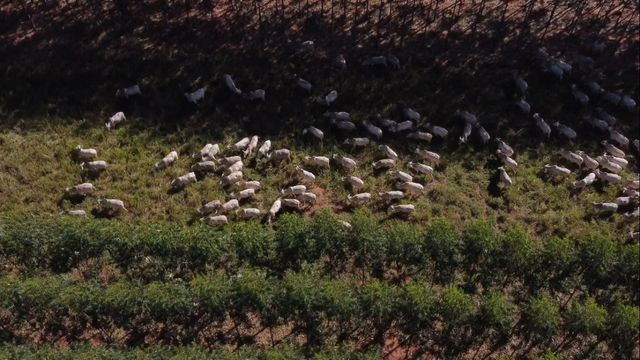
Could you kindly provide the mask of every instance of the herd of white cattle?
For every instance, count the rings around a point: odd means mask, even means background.
[[[414,109],[405,106],[402,111],[403,120],[397,121],[377,115],[372,121],[353,122],[348,111],[325,111],[325,115],[332,130],[348,137],[341,144],[348,149],[368,148],[376,141],[379,156],[372,166],[375,172],[388,172],[396,182],[395,189],[374,194],[359,191],[366,183],[350,173],[361,165],[357,160],[340,154],[308,156],[304,157],[302,166],[295,167],[298,184],[283,188],[280,195],[266,212],[252,207],[241,208],[241,204],[255,195],[262,187],[261,181],[245,179],[243,169],[248,159],[255,158],[257,163],[271,163],[277,166],[292,160],[292,152],[285,148],[273,148],[270,140],[260,141],[258,136],[245,137],[226,149],[224,155],[219,144],[207,144],[197,153],[192,155],[194,163],[189,172],[174,179],[169,186],[173,191],[180,191],[207,174],[217,174],[220,178],[220,185],[230,191],[227,201],[218,199],[208,202],[197,210],[203,222],[212,225],[227,224],[232,213],[239,219],[254,219],[264,217],[270,224],[283,208],[300,210],[315,203],[317,196],[308,188],[316,179],[315,170],[337,167],[344,173],[343,180],[352,192],[345,200],[352,206],[363,206],[376,197],[388,204],[388,213],[407,216],[415,211],[415,204],[402,203],[425,192],[425,184],[414,181],[414,177],[431,177],[441,158],[438,153],[418,147],[404,170],[399,168],[400,158],[397,152],[383,142],[383,135],[402,137],[428,145],[434,137],[447,138],[450,132],[446,128],[428,123],[419,125],[423,117]],[[561,150],[556,155],[568,166],[589,172],[573,183],[573,190],[577,192],[599,181],[604,185],[622,184],[621,195],[611,202],[593,203],[596,213],[605,215],[614,213],[620,208],[635,208],[621,215],[627,221],[638,221],[640,214],[638,206],[640,196],[638,176],[623,180],[619,173],[630,165],[624,150],[632,146],[640,154],[640,139],[631,141],[613,126],[619,121],[602,107],[618,111],[635,111],[636,103],[631,97],[617,92],[605,91],[597,82],[583,79],[581,86],[568,83],[575,105],[581,107],[586,123],[593,127],[593,133],[602,138],[602,154],[592,157],[580,150]],[[549,138],[555,128],[559,137],[571,141],[577,138],[577,132],[569,126],[556,121],[550,126],[539,113],[530,114],[532,106],[525,100],[529,85],[517,71],[512,71],[513,83],[518,99],[514,105],[521,115],[529,117],[544,137]],[[499,182],[505,186],[513,185],[513,181],[507,171],[514,171],[518,168],[514,149],[499,138],[495,138],[496,154],[503,165],[497,168]],[[483,144],[489,143],[492,137],[473,113],[457,110],[453,117],[465,123],[458,143],[466,143],[474,131]],[[562,83],[572,74],[572,66],[547,54],[543,49],[538,49],[537,57],[543,70]],[[78,147],[74,151],[83,171],[97,173],[106,169],[108,164],[97,159],[97,150]],[[259,89],[243,92],[236,84],[232,76],[225,74],[221,80],[231,94],[253,101],[266,101],[266,90]],[[545,164],[543,170],[550,181],[559,182],[573,173],[569,168],[555,164]],[[361,66],[400,68],[399,60],[393,56],[375,56],[364,61]],[[113,214],[126,210],[124,203],[117,199],[100,199],[103,210]],[[89,182],[65,189],[68,196],[87,196],[96,189]],[[330,108],[338,98],[338,90],[332,89],[324,95],[312,98],[314,102]],[[176,163],[180,153],[172,151],[156,163],[153,170],[160,171]],[[325,135],[323,130],[313,125],[302,130],[302,135],[322,142]],[[206,87],[184,94],[187,101],[196,105],[205,98]],[[143,94],[138,84],[117,91],[116,96],[127,98]],[[112,130],[127,119],[123,112],[117,112],[106,122],[106,129]],[[308,81],[298,76],[292,84],[308,95],[312,93],[313,85]],[[577,66],[587,66],[594,60],[582,55],[576,58]],[[342,55],[332,62],[336,67],[345,68],[347,63]],[[304,52],[315,45],[306,41],[301,48]],[[85,214],[83,210],[70,210],[70,214],[80,216]],[[361,129],[365,136],[351,136]]]

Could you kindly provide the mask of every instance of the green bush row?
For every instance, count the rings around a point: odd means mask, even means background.
[[[481,341],[491,342],[516,336],[536,344],[549,344],[555,336],[564,334],[567,344],[590,344],[585,339],[598,338],[624,354],[634,347],[638,339],[639,307],[615,303],[609,306],[597,303],[593,298],[575,299],[568,307],[546,294],[531,297],[519,303],[501,293],[489,292],[482,296],[472,296],[459,287],[433,285],[420,279],[398,286],[374,279],[364,284],[352,279],[333,279],[322,276],[317,269],[307,268],[302,272],[288,272],[281,278],[269,276],[260,270],[244,269],[231,277],[220,273],[211,273],[197,276],[187,284],[180,282],[152,282],[144,285],[121,281],[105,286],[93,281],[74,281],[67,275],[24,278],[7,276],[0,279],[0,308],[14,315],[14,321],[0,330],[9,333],[26,323],[32,324],[40,321],[59,330],[66,319],[78,319],[91,324],[114,323],[121,327],[145,336],[142,324],[152,322],[179,324],[184,330],[180,336],[183,342],[195,339],[203,324],[222,323],[228,316],[235,321],[249,324],[250,314],[258,315],[262,325],[270,328],[285,324],[294,324],[294,332],[305,335],[310,345],[322,345],[335,336],[339,342],[350,339],[355,334],[367,334],[380,341],[385,331],[395,329],[415,337],[430,339],[442,346],[462,350]]]
[[[513,229],[501,234],[485,222],[471,222],[461,230],[444,220],[436,220],[426,227],[401,223],[382,226],[368,212],[356,212],[351,219],[353,228],[347,231],[333,215],[325,212],[309,220],[295,214],[286,214],[280,217],[275,228],[251,222],[233,224],[220,229],[214,229],[201,225],[185,227],[168,224],[132,225],[103,221],[62,218],[52,219],[5,220],[0,223],[0,260],[16,265],[29,275],[45,271],[65,273],[87,259],[101,259],[119,268],[131,278],[146,281],[160,280],[178,275],[188,281],[196,274],[205,272],[209,269],[234,269],[244,266],[261,267],[280,274],[290,270],[298,270],[306,263],[323,262],[328,273],[335,274],[363,271],[377,279],[393,273],[399,276],[429,275],[431,282],[445,284],[464,279],[471,286],[502,287],[506,284],[522,284],[529,294],[544,289],[564,291],[568,288],[583,288],[592,294],[603,289],[632,301],[638,301],[640,274],[640,245],[619,245],[609,237],[596,235],[583,239],[554,238],[543,241],[532,241],[523,230]]]
[[[87,345],[78,346],[71,349],[61,349],[48,346],[35,348],[26,346],[4,345],[0,347],[0,358],[7,360],[38,360],[42,359],[53,360],[182,360],[293,360],[307,359],[320,360],[370,360],[383,359],[375,352],[367,352],[359,353],[343,349],[327,349],[312,353],[304,349],[288,345],[281,345],[263,350],[247,347],[243,347],[234,351],[228,350],[210,350],[197,346],[170,347],[166,346],[153,346],[145,348],[114,349],[108,348],[92,348]]]

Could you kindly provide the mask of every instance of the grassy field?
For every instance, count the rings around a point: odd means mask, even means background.
[[[188,172],[194,161],[189,157],[207,142],[220,142],[224,154],[232,154],[227,149],[243,135],[235,133],[210,137],[181,130],[162,135],[152,129],[140,129],[135,126],[136,118],[130,118],[124,126],[112,132],[105,130],[100,117],[92,120],[75,120],[59,125],[52,121],[36,131],[14,129],[0,134],[0,156],[3,160],[3,170],[0,174],[0,209],[6,213],[27,213],[35,215],[56,215],[65,210],[82,208],[89,211],[97,206],[96,198],[119,198],[125,201],[130,212],[112,221],[173,221],[187,225],[196,215],[196,209],[207,201],[228,197],[229,192],[221,188],[218,177],[212,174],[181,192],[172,194],[168,192],[171,179]],[[540,171],[545,163],[563,163],[551,148],[539,147],[519,150],[517,156],[520,167],[512,176],[516,183],[511,187],[494,190],[490,184],[495,175],[497,160],[490,150],[458,149],[443,153],[444,163],[436,169],[434,177],[417,178],[428,186],[426,194],[410,202],[417,204],[417,213],[409,221],[424,222],[434,217],[446,217],[457,223],[478,219],[488,220],[505,229],[520,225],[536,236],[578,236],[598,231],[616,235],[621,238],[633,228],[633,224],[623,224],[619,215],[608,218],[593,216],[590,204],[595,201],[614,200],[622,186],[592,187],[578,194],[571,193],[571,183],[578,175],[557,184],[546,180]],[[274,148],[287,147],[294,153],[291,163],[276,167],[270,164],[257,165],[251,160],[246,167],[246,179],[262,181],[264,187],[255,198],[246,204],[266,210],[277,197],[280,189],[295,181],[294,170],[306,155],[326,155],[344,153],[354,158],[362,165],[353,173],[366,181],[365,191],[375,192],[393,189],[393,182],[387,174],[374,175],[370,162],[380,157],[374,145],[352,153],[329,137],[321,144],[306,144],[292,135],[273,138]],[[109,164],[108,170],[92,181],[98,190],[96,194],[75,205],[64,199],[64,188],[84,181],[79,165],[70,158],[71,150],[78,144],[97,148],[100,158]],[[329,207],[347,218],[350,210],[346,205],[346,196],[349,192],[341,180],[342,170],[320,171],[313,190],[320,196],[318,205],[307,212],[311,214],[319,207]],[[176,164],[163,171],[152,171],[153,164],[172,149],[181,154]],[[405,146],[392,140],[392,147],[400,146],[403,163],[417,158],[408,152],[416,145]],[[383,220],[387,220],[383,205],[374,202],[370,206]],[[427,148],[437,151],[445,146],[435,142]],[[623,173],[625,179],[633,177],[628,170]]]

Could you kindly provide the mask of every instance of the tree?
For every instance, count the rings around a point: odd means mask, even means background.
[[[393,288],[386,283],[376,279],[374,279],[363,286],[360,290],[360,297],[362,316],[372,321],[373,327],[376,331],[373,340],[380,344],[382,343],[384,333],[391,325],[392,321],[396,318],[397,312],[396,313],[397,305],[395,301],[396,296]]]
[[[427,228],[425,241],[425,245],[428,250],[432,260],[435,264],[437,271],[439,280],[444,283],[450,282],[455,274],[457,267],[461,262],[462,258],[460,252],[462,247],[462,243],[460,238],[452,224],[443,219],[438,219]]]
[[[288,269],[298,270],[304,260],[316,258],[315,245],[311,243],[311,239],[309,235],[309,229],[308,222],[303,219],[300,215],[288,213],[282,215],[279,219],[275,237],[276,245],[276,249],[278,256],[277,263],[273,265],[279,266],[281,270]]]
[[[374,277],[381,278],[384,272],[384,266],[388,245],[388,240],[377,221],[368,209],[358,209],[352,217],[352,246],[351,250],[355,255],[355,264],[363,269],[370,268]]]
[[[483,328],[491,331],[501,337],[507,336],[513,324],[514,318],[514,307],[506,298],[503,294],[492,292],[484,296],[480,306],[479,317],[480,321],[479,325]]]
[[[489,223],[482,221],[476,221],[467,225],[462,234],[463,252],[464,256],[463,260],[468,278],[467,282],[470,287],[474,288],[480,285],[487,287],[491,282],[496,273],[492,269],[494,265],[496,252],[498,248],[498,240],[494,228]]]
[[[603,335],[606,329],[607,314],[606,310],[598,305],[593,298],[588,298],[582,303],[575,304],[567,313],[565,321],[565,326],[569,333],[574,336],[581,335],[585,337],[594,336],[599,336]]]
[[[576,246],[571,239],[555,237],[543,243],[542,247],[537,249],[532,257],[534,270],[527,277],[530,283],[529,286],[532,293],[549,288],[555,291],[561,291],[566,289],[565,282],[572,274],[576,273],[576,267],[578,259],[577,255]]]
[[[558,333],[560,326],[560,316],[558,306],[546,295],[540,296],[542,297],[531,298],[523,313],[524,321],[529,338],[537,342],[545,340],[550,341],[552,337]]]
[[[464,293],[456,287],[448,287],[442,293],[439,307],[444,327],[443,332],[443,336],[444,346],[447,353],[452,354],[460,349],[463,345],[469,341],[468,332],[469,326],[474,315],[475,309],[473,301],[470,295]]]
[[[499,267],[504,271],[505,275],[504,283],[507,283],[510,277],[524,277],[530,273],[533,256],[533,245],[526,232],[520,229],[511,229],[501,238],[499,249],[496,256]]]
[[[416,282],[409,283],[404,289],[405,293],[400,298],[398,306],[401,314],[402,321],[401,326],[405,329],[406,333],[413,334],[418,334],[431,328],[437,316],[436,308],[438,304],[436,295],[430,283]]]
[[[620,358],[631,358],[631,354],[636,346],[638,342],[640,331],[638,324],[640,324],[640,308],[635,306],[617,303],[610,312],[607,331],[609,344],[616,352]]]
[[[609,279],[616,262],[616,246],[614,242],[611,238],[600,235],[595,235],[579,242],[578,247],[580,262],[583,273],[583,280],[591,289],[600,288],[605,288],[610,283]]]

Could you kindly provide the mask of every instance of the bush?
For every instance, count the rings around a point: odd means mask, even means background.
[[[469,324],[471,319],[474,314],[475,308],[471,296],[462,292],[461,290],[455,287],[448,287],[442,292],[440,303],[440,311],[445,327],[449,329],[457,328],[461,328]]]
[[[506,336],[512,327],[514,319],[514,306],[507,300],[505,296],[499,293],[492,292],[485,295],[480,306],[479,316],[481,328],[491,330],[502,336]]]
[[[575,335],[581,335],[587,337],[594,335],[599,337],[604,334],[606,328],[607,316],[607,311],[598,305],[593,298],[588,298],[582,303],[575,304],[567,313],[565,321],[565,326],[569,332]]]
[[[431,257],[431,260],[434,262],[440,281],[446,283],[450,282],[453,277],[458,266],[462,260],[461,251],[463,245],[460,238],[452,224],[443,219],[437,219],[426,230],[425,246]]]
[[[549,340],[558,332],[560,325],[560,316],[558,307],[548,296],[544,295],[541,297],[530,299],[529,303],[524,310],[524,318],[529,336],[537,340]]]

